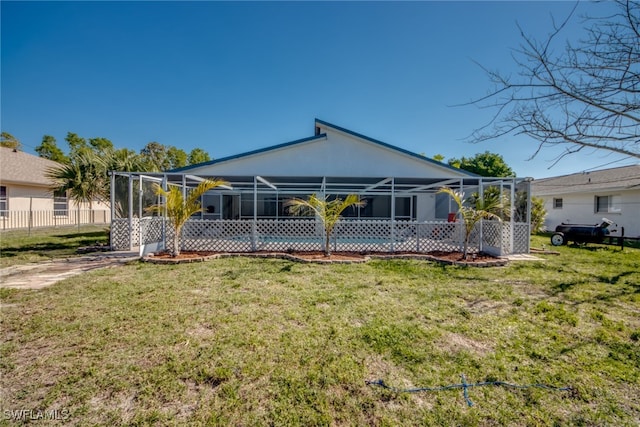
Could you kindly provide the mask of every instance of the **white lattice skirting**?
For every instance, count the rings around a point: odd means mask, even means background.
[[[265,251],[318,251],[323,249],[325,240],[322,224],[316,220],[296,219],[282,220],[189,220],[183,228],[181,249],[189,251],[242,252]],[[335,251],[378,252],[410,252],[425,253],[437,251],[459,251],[463,248],[464,232],[462,224],[445,222],[416,222],[373,220],[344,220],[337,224],[330,238],[331,249]],[[504,255],[516,253],[527,253],[529,249],[529,224],[492,221],[484,221],[476,226],[470,238],[469,252],[485,251],[496,255]],[[169,222],[162,218],[154,217],[140,220],[118,219],[112,220],[111,243],[114,250],[126,250],[132,247],[170,247],[174,231]]]

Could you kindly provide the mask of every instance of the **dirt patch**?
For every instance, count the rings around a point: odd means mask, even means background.
[[[181,263],[198,262],[225,257],[240,257],[238,256],[261,258],[277,258],[300,262],[329,263],[359,263],[368,261],[370,258],[366,255],[358,253],[344,252],[335,252],[328,256],[321,252],[285,252],[287,253],[261,251],[242,253],[227,253],[192,251],[183,251],[177,256],[173,256],[167,252],[156,253],[148,256],[142,260],[154,263]]]
[[[450,333],[442,336],[438,343],[439,347],[453,353],[458,353],[461,351],[465,351],[483,356],[494,349],[491,344],[486,342],[480,342],[469,338],[463,335],[454,333]]]
[[[311,252],[267,252],[261,251],[245,253],[227,253],[196,251],[183,251],[176,257],[167,252],[162,252],[151,254],[144,258],[144,261],[155,263],[180,263],[199,262],[222,257],[242,256],[264,258],[278,258],[301,262],[326,263],[358,263],[365,262],[372,258],[381,259],[418,259],[434,261],[449,264],[483,267],[494,266],[502,266],[507,264],[507,260],[482,253],[472,254],[464,260],[461,252],[445,252],[439,251],[426,253],[400,252],[386,254],[374,253],[342,252],[333,252],[328,256],[319,251]]]

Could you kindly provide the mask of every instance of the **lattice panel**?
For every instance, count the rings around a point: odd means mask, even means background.
[[[482,243],[483,249],[487,251],[492,253],[496,252],[501,255],[504,251],[503,238],[503,230],[502,223],[498,221],[488,221],[484,220],[486,221],[482,221]]]
[[[153,218],[143,218],[140,222],[140,240],[142,244],[146,244],[159,242],[163,241],[164,235],[164,227],[163,227],[165,220],[161,217],[155,217]]]
[[[530,245],[529,246],[530,235],[530,231],[529,224],[525,223],[514,223],[513,249],[513,253],[517,254],[520,253],[529,253]]]
[[[252,222],[241,220],[189,220],[183,228],[182,235],[182,250],[199,251],[234,252],[248,252],[252,251]]]
[[[411,251],[409,252],[417,251],[417,230],[418,224],[415,223],[402,221],[403,222],[396,222],[394,228],[394,243],[393,250],[396,251]]]
[[[416,247],[416,252],[425,252],[442,251],[446,252],[459,251],[462,249],[462,240],[464,237],[462,233],[462,227],[460,223],[442,222],[428,222],[418,224],[418,241]]]
[[[129,250],[130,246],[130,242],[129,223],[128,219],[113,219],[111,223],[111,232],[110,243],[113,250]]]
[[[392,237],[391,230],[391,223],[387,221],[358,221],[348,220],[339,222],[334,229],[334,235],[332,238],[333,249],[337,251],[370,252],[390,252],[392,247],[391,242]]]
[[[293,220],[259,220],[255,223],[251,220],[188,220],[183,229],[181,249],[194,251],[247,252],[256,250],[275,251],[316,251],[324,249],[324,237],[322,224],[314,220],[297,219]],[[332,250],[363,252],[406,252],[461,251],[464,239],[464,227],[462,223],[436,222],[398,222],[393,225],[388,221],[373,221],[343,220],[337,224],[330,241]],[[479,251],[479,239],[481,234],[483,248],[504,254],[510,253],[511,224],[495,221],[482,221],[482,233],[479,223],[471,234],[469,252]],[[146,218],[140,221],[136,218],[133,222],[131,238],[135,247],[141,242],[146,244],[162,241],[165,233],[167,245],[171,246],[174,232],[169,220],[163,225],[163,218]],[[129,219],[114,219],[111,228],[112,247],[117,250],[129,250]],[[513,253],[526,253],[528,249],[529,229],[526,223],[514,224]]]
[[[500,255],[505,255],[511,253],[511,227],[509,223],[501,223],[501,251]]]
[[[321,223],[313,220],[292,219],[294,220],[259,220],[256,225],[257,233],[257,250],[276,251],[287,251],[291,250],[302,251],[315,251],[322,250],[324,245],[324,231]]]
[[[133,218],[131,221],[132,228],[131,232],[132,246],[136,247],[140,245],[140,220],[137,218]]]
[[[480,240],[483,235],[484,229],[484,222],[479,222],[475,224],[473,229],[470,234],[468,242],[468,253],[475,253],[479,252],[480,248]],[[465,226],[462,224],[460,224],[460,230],[461,235],[460,240],[462,246],[464,244],[465,232]]]

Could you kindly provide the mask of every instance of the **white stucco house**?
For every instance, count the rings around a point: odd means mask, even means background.
[[[468,195],[491,186],[499,187],[514,200],[518,192],[528,193],[529,180],[516,178],[484,178],[338,126],[315,119],[313,136],[163,173],[112,173],[112,245],[120,249],[148,246],[155,248],[164,245],[170,230],[145,212],[145,207],[158,202],[153,194],[153,182],[166,187],[176,184],[186,192],[204,178],[221,178],[229,182],[228,186],[210,191],[202,199],[204,213],[190,220],[184,231],[183,245],[186,250],[248,251],[265,250],[319,250],[322,243],[315,219],[295,217],[288,212],[286,201],[294,197],[305,198],[312,194],[328,197],[343,197],[348,194],[356,194],[367,202],[365,207],[347,210],[334,238],[335,249],[365,251],[425,251],[458,247],[459,227],[449,215],[456,212],[447,195],[436,193],[444,185],[463,191]],[[529,224],[528,209],[522,210],[503,223],[488,223],[477,232],[475,250],[492,251],[498,254],[529,251]]]
[[[532,194],[543,199],[547,213],[545,225],[548,230],[553,231],[557,225],[562,223],[585,224],[599,224],[603,217],[613,221],[616,226],[610,227],[618,230],[618,236],[623,226],[626,237],[640,237],[640,164],[621,167],[573,174],[534,180],[531,185]]]

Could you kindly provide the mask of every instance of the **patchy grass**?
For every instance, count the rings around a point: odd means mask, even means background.
[[[439,265],[427,262],[394,260],[352,265],[306,265],[281,260],[233,258],[186,265],[131,264],[115,270],[97,270],[39,291],[2,292],[0,364],[1,414],[17,410],[64,411],[69,425],[487,425],[636,425],[640,416],[640,251],[632,249],[561,247],[559,256],[548,255],[543,262],[512,263],[509,267],[482,269]],[[461,373],[470,382],[499,380],[519,384],[539,383],[574,387],[572,392],[491,387],[469,389],[469,396],[475,405],[468,408],[460,390],[411,394],[396,393],[364,384],[378,378],[395,387],[427,387],[459,383]]]
[[[76,255],[77,247],[99,244],[107,244],[109,239],[108,229],[104,226],[83,226],[79,229],[75,227],[49,228],[32,230],[30,234],[27,230],[4,231],[0,233],[0,267],[33,262],[37,262],[54,258],[62,258]]]

